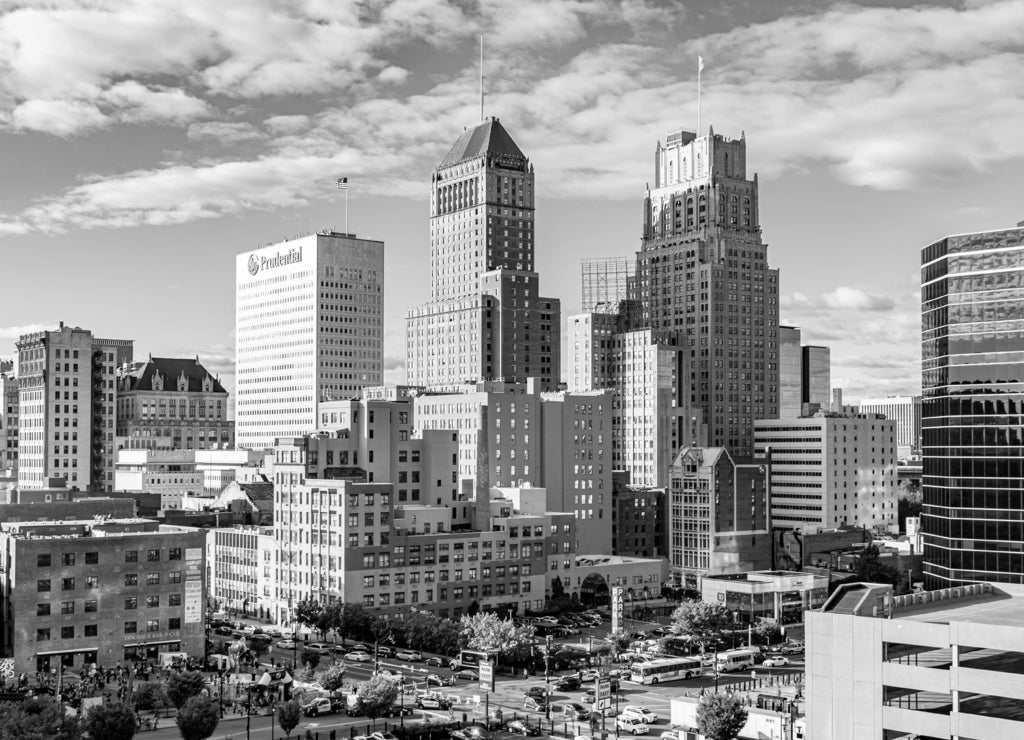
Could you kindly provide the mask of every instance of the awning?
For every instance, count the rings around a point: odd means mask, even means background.
[[[34,654],[37,656],[49,656],[66,654],[77,653],[98,652],[98,647],[87,647],[85,648],[80,648],[60,650],[50,651],[39,651]]]

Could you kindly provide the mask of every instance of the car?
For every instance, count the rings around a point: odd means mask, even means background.
[[[678,730],[667,730],[669,731],[664,731],[659,735],[659,740],[679,740],[680,734]]]
[[[487,740],[490,736],[487,730],[483,725],[470,724],[460,728],[450,731],[450,737],[456,740]]]
[[[581,631],[579,628],[571,626],[563,626],[560,631],[563,636],[573,636],[580,635]]]
[[[390,718],[397,718],[411,716],[413,713],[413,707],[393,704],[380,716]]]
[[[448,661],[444,658],[437,656],[429,656],[425,661],[426,666],[442,667],[446,665]]]
[[[526,695],[523,704],[524,709],[532,711],[544,711],[547,705],[546,696],[534,696]]]
[[[560,678],[553,683],[553,687],[561,691],[573,691],[581,688],[581,682],[579,678],[573,675],[567,675]]]
[[[479,679],[479,674],[475,669],[464,668],[457,671],[453,674],[453,678],[460,678],[474,681]]]
[[[231,636],[234,632],[233,628],[228,625],[222,625],[217,627],[213,630],[214,634],[225,636]]]
[[[662,637],[666,636],[667,632],[664,628],[657,627],[648,631],[647,634],[652,637]]]
[[[789,664],[789,660],[783,656],[773,656],[773,657],[766,658],[762,664],[765,667],[781,667]]]
[[[540,728],[529,724],[522,720],[517,719],[509,723],[506,728],[508,732],[526,737],[540,735]]]
[[[339,707],[337,703],[326,697],[319,697],[309,702],[301,707],[302,713],[310,717],[315,717],[321,714],[329,714],[338,711]]]
[[[451,708],[451,703],[441,696],[432,692],[430,693],[424,693],[419,695],[416,700],[416,707],[420,709],[424,709],[447,710]]]
[[[632,716],[640,718],[646,724],[653,724],[657,722],[658,716],[644,705],[626,705],[621,712],[622,716]]]
[[[717,657],[715,653],[705,653],[699,656],[702,667],[708,667],[712,666],[716,663]]]
[[[791,655],[800,654],[804,653],[804,646],[799,644],[787,644],[782,647],[779,652],[784,655]]]
[[[563,719],[570,721],[584,721],[590,718],[590,711],[585,708],[582,704],[573,702],[556,705]]]
[[[268,635],[274,638],[279,638],[283,636],[281,630],[275,627],[266,627],[262,629],[263,633]]]
[[[412,651],[402,651],[395,654],[397,659],[409,662],[418,662],[423,660],[423,657],[421,653]]]
[[[372,659],[371,655],[365,652],[359,651],[353,651],[344,655],[344,659],[355,662],[370,662]]]
[[[255,625],[247,624],[242,629],[243,632],[248,635],[254,634],[259,628]]]
[[[397,736],[391,732],[385,731],[378,731],[371,734],[371,740],[398,740]]]
[[[542,698],[546,698],[547,694],[545,687],[539,686],[532,686],[524,691],[524,696],[529,696]]]
[[[585,682],[589,681],[593,681],[599,678],[600,674],[599,670],[591,669],[587,669],[582,671],[580,677],[581,681]]]
[[[277,643],[277,647],[281,649],[289,650],[293,650],[297,647],[297,643],[293,640],[289,639],[284,639],[286,640],[281,640]]]
[[[394,671],[386,668],[381,670],[376,674],[384,677],[394,679],[404,680],[404,676],[398,671]]]
[[[630,732],[635,735],[640,735],[647,734],[650,728],[648,724],[638,717],[621,715],[616,718],[616,732]]]
[[[394,657],[395,651],[391,648],[387,646],[377,646],[377,655],[380,657]],[[372,652],[371,650],[366,652]]]
[[[326,643],[310,643],[304,647],[306,651],[322,655],[329,655],[331,651],[331,645]]]
[[[446,679],[436,674],[427,674],[425,681],[428,686],[449,686],[453,685],[453,680],[449,678]]]
[[[357,643],[352,646],[352,651],[358,651],[370,653],[371,652],[371,648],[364,644],[360,643]]]

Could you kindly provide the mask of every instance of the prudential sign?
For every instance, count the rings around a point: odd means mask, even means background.
[[[251,276],[255,276],[262,270],[266,270],[302,262],[303,257],[302,250],[302,246],[290,249],[287,253],[277,252],[274,256],[251,254],[247,262],[248,271]]]

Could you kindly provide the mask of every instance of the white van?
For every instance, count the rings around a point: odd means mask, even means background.
[[[754,668],[759,651],[754,649],[745,649],[724,652],[717,655],[716,662],[716,668],[719,673],[727,673],[747,670]]]

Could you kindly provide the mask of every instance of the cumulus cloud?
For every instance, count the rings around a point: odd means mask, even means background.
[[[839,286],[834,289],[816,296],[809,296],[799,292],[795,292],[790,296],[781,298],[780,303],[783,308],[792,309],[800,307],[834,309],[853,309],[861,311],[888,311],[893,309],[895,304],[892,298],[875,293],[870,293],[858,288],[843,286]]]
[[[252,123],[243,122],[209,121],[211,122],[195,123],[190,125],[187,130],[187,135],[190,140],[199,141],[206,141],[211,140],[226,144],[233,144],[262,139],[264,135]]]

